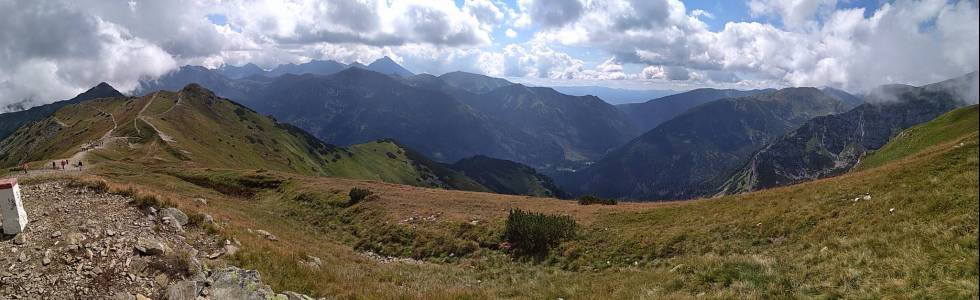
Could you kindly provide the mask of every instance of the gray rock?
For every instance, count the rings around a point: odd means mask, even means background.
[[[212,281],[209,298],[214,299],[244,299],[251,300],[274,299],[277,295],[272,291],[270,287],[262,282],[259,273],[254,270],[245,270],[234,267],[230,267],[214,272],[211,277]]]
[[[49,265],[51,262],[51,250],[49,249],[45,251],[43,256],[42,263],[45,266]]]
[[[202,198],[194,198],[193,201],[196,204],[200,206],[206,206],[208,203],[206,199]]]
[[[111,299],[116,300],[134,300],[137,298],[133,295],[125,292],[119,292],[114,295]]]
[[[177,282],[169,286],[166,293],[167,299],[172,300],[193,300],[199,295],[204,287],[204,284],[200,282],[192,280],[186,280]]]
[[[157,255],[166,253],[170,251],[169,247],[164,244],[156,238],[148,236],[143,236],[138,238],[136,243],[135,248],[139,253],[146,255]]]
[[[26,235],[22,233],[17,235],[16,235],[13,240],[13,243],[16,245],[22,245],[26,243]]]
[[[263,230],[259,229],[261,230],[255,230],[254,232],[259,235],[263,236],[268,240],[273,241],[277,241],[278,239],[276,236],[267,231]]]
[[[306,295],[305,295],[290,291],[284,291],[286,292],[281,293],[286,296],[288,300],[313,300],[315,299]]]
[[[180,210],[176,208],[165,208],[161,210],[159,214],[163,218],[169,217],[176,221],[176,222],[182,226],[187,224],[189,220],[188,216]]]

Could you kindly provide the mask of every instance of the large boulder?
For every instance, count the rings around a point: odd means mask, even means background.
[[[169,218],[173,220],[178,224],[182,226],[187,225],[189,221],[189,219],[187,215],[179,209],[170,207],[171,208],[165,208],[161,210],[159,214],[161,218]]]
[[[262,282],[259,273],[254,270],[245,270],[234,267],[230,267],[214,272],[211,277],[212,281],[210,294],[210,298],[215,299],[233,299],[254,300],[277,299],[277,295],[285,299],[285,295],[278,295],[272,291],[270,287]]]
[[[142,236],[137,238],[136,244],[134,247],[138,252],[144,255],[157,255],[164,254],[170,251],[169,247],[158,239],[154,237],[150,236]]]

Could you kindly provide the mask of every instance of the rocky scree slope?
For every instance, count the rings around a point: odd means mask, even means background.
[[[22,186],[22,197],[30,222],[25,231],[15,236],[3,236],[0,243],[0,299],[72,298],[135,299],[264,299],[275,297],[294,299],[311,299],[305,296],[290,292],[277,294],[262,282],[257,272],[226,266],[220,257],[238,252],[238,244],[208,233],[201,224],[191,223],[189,216],[174,208],[134,207],[133,197],[107,193],[75,185],[68,181],[50,181],[42,183]],[[204,215],[197,221],[213,226],[221,226]]]
[[[886,96],[887,100],[871,100],[845,113],[815,118],[767,145],[752,156],[750,160],[730,177],[721,188],[719,193],[729,194],[791,184],[838,175],[849,171],[869,152],[880,148],[901,131],[912,126],[929,121],[953,109],[966,105],[970,100],[960,96],[959,91],[968,89],[971,81],[976,82],[976,72],[961,78],[956,78],[923,87],[899,86],[879,88],[878,99]]]

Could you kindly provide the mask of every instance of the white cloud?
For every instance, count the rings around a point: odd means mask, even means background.
[[[714,32],[702,21],[716,17],[704,10],[690,10],[679,0],[520,0],[510,5],[500,0],[467,0],[457,6],[455,1],[415,0],[189,0],[160,1],[118,0],[61,0],[20,2],[0,0],[0,105],[26,99],[41,103],[67,98],[100,81],[107,81],[121,89],[133,87],[140,78],[158,76],[182,64],[199,64],[211,67],[252,62],[264,67],[322,59],[369,62],[382,56],[391,56],[414,71],[437,74],[457,70],[533,79],[671,85],[746,87],[797,85],[832,86],[861,91],[883,83],[925,84],[980,69],[977,3],[969,0],[898,0],[871,10],[835,8],[839,0],[750,0],[747,7],[757,22],[733,21]],[[211,24],[207,15],[224,15],[228,24]],[[492,33],[507,37],[506,42],[520,42],[501,46]],[[587,49],[564,53],[562,49]]]
[[[4,70],[0,75],[0,105],[20,102],[33,105],[69,98],[102,81],[108,82],[120,90],[130,90],[136,87],[139,79],[159,76],[176,67],[176,62],[166,51],[151,42],[134,36],[122,27],[58,2],[40,1],[22,2],[0,1],[0,28],[4,28],[0,34],[0,69]]]
[[[463,12],[472,15],[481,23],[485,30],[492,30],[493,27],[503,22],[504,14],[498,7],[498,6],[489,0],[468,0],[464,3]]]
[[[832,10],[836,1],[753,1],[750,5],[754,13],[779,15],[787,26],[781,28],[770,24],[750,22],[728,22],[722,31],[712,32],[698,18],[699,12],[688,13],[683,3],[676,0],[631,1],[587,1],[582,15],[566,24],[538,32],[535,37],[537,42],[599,48],[614,55],[624,63],[638,63],[654,66],[640,77],[684,78],[682,71],[674,72],[677,76],[668,76],[665,68],[683,67],[689,79],[724,82],[744,77],[780,85],[827,85],[862,91],[884,83],[923,84],[940,80],[978,69],[977,6],[973,1],[946,2],[942,0],[904,1],[883,5],[867,18],[863,9]]]
[[[772,15],[780,17],[784,25],[791,29],[799,29],[808,26],[816,26],[815,16],[833,11],[837,4],[838,0],[749,0],[747,4],[751,14],[755,16]]]
[[[691,11],[691,15],[695,17],[702,17],[710,19],[714,19],[714,15],[704,10],[698,9],[694,9],[696,10]]]

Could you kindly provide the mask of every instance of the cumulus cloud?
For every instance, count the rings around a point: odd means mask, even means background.
[[[519,0],[519,7],[526,13],[523,22],[527,22],[530,20],[544,27],[556,27],[564,25],[577,20],[583,14],[584,6],[579,0]]]
[[[926,84],[978,69],[978,16],[977,3],[970,1],[947,2],[942,0],[902,1],[883,5],[867,17],[864,9],[833,10],[837,1],[751,1],[749,6],[753,13],[778,15],[786,26],[752,22],[728,22],[721,31],[713,32],[698,18],[705,15],[696,11],[688,12],[684,4],[676,0],[631,1],[587,1],[582,15],[567,23],[537,32],[535,39],[541,42],[586,47],[597,47],[615,55],[621,62],[645,64],[654,67],[640,74],[645,78],[688,78],[692,80],[729,81],[739,78],[738,74],[781,85],[827,85],[853,90],[866,90],[883,83]],[[686,77],[679,71],[669,76],[666,68],[692,70]]]
[[[61,0],[20,2],[0,0],[0,85],[0,104],[22,101],[40,103],[67,98],[103,80],[125,91],[135,86],[139,79],[156,77],[186,63],[211,67],[252,62],[268,69],[282,63],[300,63],[315,59],[369,62],[386,55],[416,71],[436,74],[460,70],[496,76],[575,81],[650,84],[699,87],[703,85],[753,88],[771,86],[829,86],[862,92],[884,83],[926,84],[979,69],[978,7],[975,0],[899,0],[870,9],[838,9],[839,0],[748,0],[750,19],[729,21],[720,29],[711,30],[702,20],[717,18],[709,10],[690,10],[679,0],[519,0],[515,3],[498,0],[437,1],[431,0],[187,0],[160,1],[132,0]],[[222,22],[213,23],[208,16],[219,16]]]
[[[769,15],[780,17],[784,25],[792,29],[797,29],[815,25],[817,21],[813,18],[818,15],[833,11],[837,4],[838,0],[749,0],[747,4],[751,14],[756,16]]]
[[[0,102],[7,104],[20,102],[26,106],[46,103],[53,100],[70,98],[103,80],[124,91],[137,87],[139,79],[160,76],[177,66],[173,57],[160,47],[143,39],[134,36],[124,28],[82,11],[66,3],[50,1],[32,1],[26,2],[0,1],[0,60]]]
[[[492,30],[492,27],[502,22],[504,17],[504,14],[497,5],[489,0],[467,0],[463,6],[463,12],[471,15],[477,19],[486,29]]]
[[[425,43],[450,46],[480,46],[490,44],[489,27],[480,25],[482,20],[491,24],[503,16],[493,4],[486,1],[468,1],[462,9],[450,1],[406,1],[358,0],[306,1],[233,0],[221,6],[232,23],[238,26],[245,32],[252,33],[259,37],[286,44],[337,43],[352,43],[379,46],[395,46],[413,43]]]

